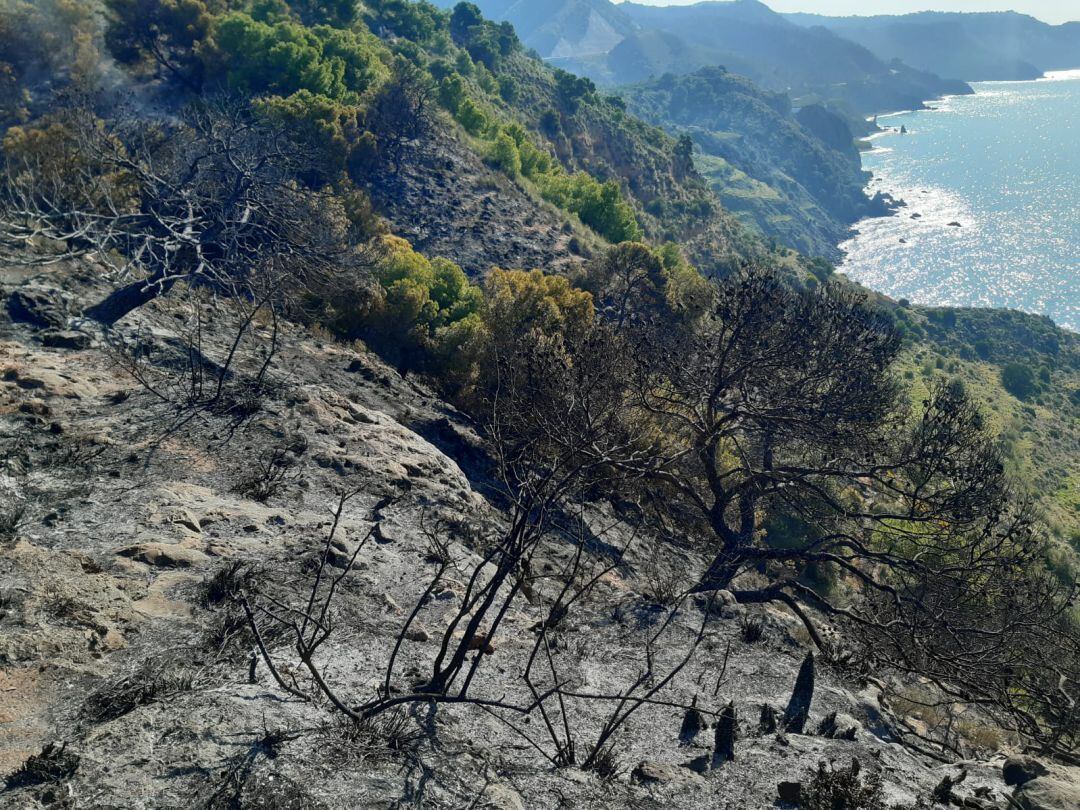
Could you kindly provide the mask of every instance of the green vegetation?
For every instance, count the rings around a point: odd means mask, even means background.
[[[608,241],[615,243],[642,238],[642,233],[634,209],[626,200],[618,183],[612,179],[602,183],[585,171],[566,172],[543,146],[538,146],[520,123],[500,123],[498,113],[490,106],[486,109],[469,95],[465,79],[458,72],[451,72],[440,80],[438,96],[441,102],[468,134],[488,142],[487,155],[489,162],[512,179],[523,177],[533,182],[545,200],[574,215]],[[558,93],[572,105],[589,92],[592,83],[581,84],[568,80],[568,73],[558,76]],[[501,88],[496,93],[500,98],[503,94]],[[494,101],[489,97],[486,104],[491,105]]]
[[[837,256],[835,245],[843,238],[848,225],[875,209],[863,190],[866,181],[851,132],[844,120],[820,107],[808,107],[795,116],[787,94],[769,92],[722,68],[710,67],[685,76],[668,75],[622,90],[629,112],[686,138],[683,148],[689,158],[695,145],[700,152],[697,164],[725,205],[762,233],[810,255]]]
[[[1028,366],[1022,363],[1009,363],[1001,369],[1001,383],[1006,390],[1018,399],[1025,400],[1029,398],[1038,391],[1035,372]]]
[[[613,179],[601,184],[590,175],[581,171],[570,174],[558,171],[533,176],[545,199],[577,215],[587,225],[612,242],[641,239],[642,233],[636,221],[633,210],[622,198],[618,184]]]
[[[213,45],[217,53],[205,60],[218,69],[230,86],[249,93],[287,96],[302,90],[348,104],[358,103],[364,94],[387,74],[369,37],[324,25],[308,27],[292,22],[263,23],[239,12],[216,19],[212,29]]]

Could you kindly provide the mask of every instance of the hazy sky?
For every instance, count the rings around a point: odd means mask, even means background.
[[[1014,10],[1026,13],[1048,22],[1057,23],[1073,20],[1080,20],[1080,0],[762,0],[769,6],[779,12],[801,11],[835,15],[860,15],[904,13],[929,9],[947,11],[983,11]],[[635,0],[642,3],[653,5],[686,5],[698,0]]]

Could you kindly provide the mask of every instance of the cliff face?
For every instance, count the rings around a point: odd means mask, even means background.
[[[881,210],[863,193],[866,180],[851,131],[842,119],[817,104],[805,107],[795,116],[786,94],[764,91],[745,79],[718,68],[705,68],[685,76],[670,75],[625,89],[629,112],[678,134],[689,135],[699,149],[698,165],[726,207],[764,234],[807,254],[839,259],[836,245],[843,239],[849,225],[861,217]]]

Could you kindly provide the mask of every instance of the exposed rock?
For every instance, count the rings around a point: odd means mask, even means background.
[[[1002,774],[1006,785],[1015,786],[1020,786],[1038,777],[1047,775],[1049,771],[1044,765],[1034,758],[1024,755],[1018,755],[1007,758],[1003,765]]]
[[[482,650],[484,654],[489,655],[493,654],[496,650],[496,646],[491,642],[485,633],[477,633],[470,640],[468,646],[468,650]]]
[[[675,784],[696,781],[702,779],[694,771],[687,768],[662,764],[650,761],[642,761],[631,771],[631,780],[639,784],[649,785],[666,784]]]
[[[410,641],[422,643],[430,640],[430,633],[425,629],[417,625],[413,625],[405,632],[405,638]]]
[[[852,716],[843,713],[831,712],[819,725],[817,735],[834,739],[854,741],[858,733],[862,728],[862,724]]]
[[[347,545],[341,539],[336,539],[330,543],[330,547],[327,552],[326,560],[328,565],[337,569],[344,570],[349,567],[352,557]]]
[[[1080,805],[1080,782],[1049,776],[1038,776],[1019,787],[1014,797],[1023,810],[1076,810]]]
[[[6,549],[0,562],[0,588],[7,595],[0,609],[3,628],[0,632],[0,666],[25,661],[45,662],[60,659],[69,661],[84,662],[126,645],[124,628],[136,621],[131,598],[118,587],[120,583],[110,575],[87,569],[76,555],[55,552],[37,547],[24,540]]]
[[[206,555],[196,550],[174,544],[154,543],[141,543],[121,550],[117,554],[154,567],[169,568],[189,568],[204,564],[209,560]]]
[[[435,804],[505,808],[548,807],[565,795],[565,807],[671,806],[760,808],[773,805],[781,779],[796,779],[822,757],[879,755],[891,798],[924,797],[940,778],[897,745],[883,745],[868,732],[851,744],[810,736],[735,740],[736,718],[731,704],[731,741],[717,746],[723,771],[703,779],[713,759],[700,711],[660,710],[636,714],[617,750],[621,764],[645,761],[634,780],[608,780],[572,768],[546,769],[506,726],[467,706],[419,707],[405,731],[436,732],[444,746],[431,746],[422,770],[402,771],[406,751],[390,750],[346,767],[326,705],[288,699],[258,656],[255,683],[250,683],[247,639],[221,653],[219,631],[233,632],[236,605],[205,600],[203,575],[238,562],[261,571],[255,587],[302,608],[312,578],[311,559],[323,550],[336,491],[361,488],[342,517],[332,554],[348,554],[377,521],[389,543],[367,543],[334,598],[338,632],[319,652],[325,671],[350,699],[382,683],[380,667],[435,568],[423,526],[454,519],[448,542],[465,568],[482,556],[489,523],[497,529],[501,514],[481,498],[488,460],[472,429],[416,379],[404,377],[365,353],[358,374],[344,371],[357,353],[332,345],[321,346],[283,326],[281,363],[293,376],[286,391],[269,395],[261,411],[226,442],[220,422],[197,420],[161,439],[149,428],[148,395],[120,374],[103,351],[54,351],[0,316],[0,378],[1,457],[34,419],[33,439],[56,444],[87,435],[105,452],[88,470],[38,467],[35,481],[73,493],[38,505],[18,540],[0,550],[0,774],[12,773],[49,740],[62,736],[83,759],[66,781],[0,796],[0,806],[33,806],[46,789],[64,800],[91,796],[105,806],[198,807],[225,783],[238,806],[271,810],[393,806],[405,792]],[[640,665],[609,620],[607,596],[633,605],[634,582],[621,564],[596,581],[597,600],[577,604],[557,630],[560,672],[592,692],[635,681]],[[528,632],[557,595],[551,579],[564,569],[570,549],[554,541],[537,553],[533,600],[518,599],[499,626],[498,653],[480,665],[478,694],[511,695],[521,655],[536,641]],[[775,728],[800,662],[778,632],[731,661],[722,688],[752,712]],[[119,718],[83,727],[74,721],[87,694],[110,688],[166,647],[184,662],[173,685]],[[459,572],[426,601],[409,639],[429,639],[402,647],[391,687],[395,692],[429,674],[433,643],[462,604],[468,578]],[[306,437],[299,461],[303,478],[268,506],[233,493],[234,473],[275,447],[290,447],[294,434]],[[848,712],[879,728],[830,669],[820,673],[818,713]],[[704,666],[702,679],[678,678],[667,696],[679,707],[712,690],[715,673]],[[704,652],[714,661],[740,636],[738,622],[711,622]],[[171,324],[170,301],[164,299],[131,318],[151,331]],[[271,650],[283,679],[310,684],[286,645]],[[404,488],[397,479],[410,481],[411,493],[376,517],[371,505]],[[701,749],[675,747],[679,718]],[[626,557],[654,553],[653,538],[641,537]],[[693,631],[699,617],[686,610],[673,619]],[[726,611],[742,608],[721,592],[716,603]],[[472,647],[492,653],[492,639],[477,637]],[[184,689],[184,678],[198,673],[196,688]]]
[[[8,298],[7,307],[10,317],[17,322],[27,323],[41,328],[56,327],[63,327],[67,320],[67,305],[64,294],[56,288],[33,284],[27,284],[14,291]]]
[[[493,808],[493,810],[524,810],[523,800],[518,792],[505,783],[495,783],[487,786],[484,791],[484,801],[482,806]]]
[[[93,342],[92,336],[84,332],[72,329],[51,329],[40,334],[40,338],[43,345],[52,348],[58,348],[78,350],[89,348]]]

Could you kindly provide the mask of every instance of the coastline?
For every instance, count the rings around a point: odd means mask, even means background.
[[[927,100],[919,110],[896,110],[867,117],[868,122],[878,121],[877,131],[861,138],[860,160],[868,176],[865,192],[868,198],[884,194],[896,203],[886,212],[851,224],[846,239],[836,246],[841,256],[835,270],[889,297],[906,298],[923,306],[947,306],[1014,309],[1048,317],[1059,327],[1075,333],[1080,330],[1075,301],[1073,263],[1058,252],[1043,254],[1033,250],[1027,258],[1064,268],[1062,284],[1048,293],[1047,278],[1031,277],[1020,269],[1006,286],[996,282],[993,273],[1001,273],[1015,247],[986,252],[985,248],[1000,233],[992,218],[995,212],[986,205],[987,197],[968,197],[961,185],[934,182],[933,177],[902,174],[897,178],[883,170],[899,161],[883,164],[873,159],[894,151],[883,142],[900,136],[899,125],[888,126],[889,120],[950,109],[949,100],[970,98],[970,94],[950,94]],[[972,82],[973,95],[996,95],[991,88],[1080,80],[1080,68],[1046,72],[1042,77],[1032,80]],[[967,275],[949,270],[959,259],[966,259],[965,245],[971,249]],[[1054,232],[1052,238],[1074,245],[1074,234]],[[929,261],[935,248],[943,246],[940,266]],[[909,133],[918,134],[910,120],[906,122]],[[927,267],[941,267],[941,272],[931,271]],[[1068,170],[1061,176],[1067,179],[1072,173]],[[926,152],[916,159],[926,160]],[[981,232],[983,241],[975,242]]]

